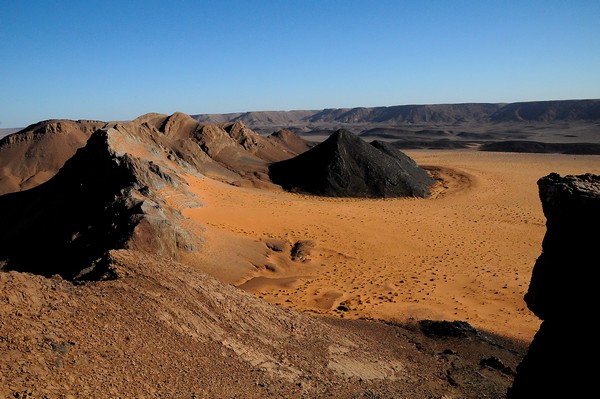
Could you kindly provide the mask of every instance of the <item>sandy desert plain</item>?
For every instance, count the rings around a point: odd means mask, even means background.
[[[403,322],[418,319],[463,320],[478,328],[529,343],[541,322],[525,305],[523,296],[527,290],[535,260],[540,255],[545,226],[536,181],[551,172],[562,174],[600,173],[600,156],[590,155],[495,153],[470,150],[412,150],[405,153],[443,179],[444,183],[438,182],[429,199],[358,199],[317,197],[272,190],[233,186],[207,178],[187,177],[191,190],[201,196],[204,207],[184,209],[184,215],[200,222],[206,227],[204,249],[194,263],[202,263],[204,271],[270,302],[311,313],[336,317],[378,319],[393,322]],[[309,241],[310,254],[301,262],[294,262],[280,250],[298,241]]]

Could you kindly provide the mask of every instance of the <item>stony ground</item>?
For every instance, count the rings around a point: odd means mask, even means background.
[[[48,278],[17,272],[0,272],[0,397],[63,398],[136,398],[322,398],[503,398],[513,379],[513,372],[526,350],[523,346],[481,332],[461,331],[462,337],[443,336],[448,330],[431,337],[424,334],[416,321],[412,325],[398,326],[371,321],[318,318],[272,305],[181,264],[130,251],[113,252],[113,266],[119,279],[75,285],[58,277]]]

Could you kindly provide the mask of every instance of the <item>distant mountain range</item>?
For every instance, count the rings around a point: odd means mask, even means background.
[[[427,104],[423,105],[405,105],[374,107],[340,108],[317,110],[268,111],[220,114],[204,114],[190,115],[197,121],[209,123],[219,123],[240,121],[251,127],[316,125],[336,123],[343,124],[378,124],[395,125],[418,124],[445,124],[523,122],[586,121],[600,121],[600,99],[585,99],[583,100],[570,100],[500,103]]]

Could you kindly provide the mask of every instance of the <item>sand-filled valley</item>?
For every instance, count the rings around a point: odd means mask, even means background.
[[[471,151],[444,151],[418,150],[405,152],[420,165],[439,167],[446,186],[427,199],[348,199],[315,197],[278,191],[234,186],[206,178],[187,176],[192,189],[202,200],[203,206],[184,210],[184,215],[205,228],[203,251],[192,254],[204,270],[224,281],[238,286],[270,302],[312,313],[347,318],[371,318],[402,322],[412,318],[425,319],[466,320],[475,327],[529,342],[541,323],[526,307],[523,298],[528,286],[533,265],[540,253],[545,224],[536,184],[537,180],[551,172],[562,174],[600,173],[600,157],[546,154],[486,153]],[[292,260],[290,253],[293,243],[308,241],[309,256]]]

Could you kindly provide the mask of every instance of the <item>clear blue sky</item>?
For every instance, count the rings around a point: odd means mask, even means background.
[[[148,112],[221,113],[246,111],[307,109],[435,103],[484,102],[508,102],[558,99],[600,98],[600,0],[490,1],[383,1],[324,0],[232,1],[28,1],[4,0],[0,4],[0,128],[20,127],[50,118],[117,120],[128,120]]]

